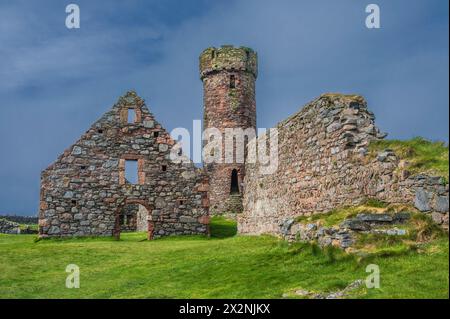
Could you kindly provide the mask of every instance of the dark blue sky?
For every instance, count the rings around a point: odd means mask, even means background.
[[[91,1],[2,1],[0,5],[0,147],[1,154],[0,177],[0,213],[37,214],[40,172],[69,146],[127,90],[134,89],[145,99],[150,109],[168,130],[178,127],[192,128],[192,119],[202,119],[202,86],[198,76],[198,56],[204,48],[224,44],[244,45],[255,49],[259,55],[259,77],[257,81],[257,111],[258,127],[270,127],[298,110],[302,105],[325,92],[359,93],[365,96],[371,110],[375,112],[378,126],[392,138],[408,138],[419,135],[430,139],[449,141],[449,86],[448,0],[334,1],[263,1],[259,0],[227,1]],[[65,6],[72,2],[78,4],[81,10],[81,29],[69,31],[65,26]],[[365,6],[375,2],[381,7],[381,29],[366,29],[365,24]]]

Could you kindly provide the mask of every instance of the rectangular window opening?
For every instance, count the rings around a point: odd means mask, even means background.
[[[126,160],[125,163],[125,176],[126,182],[130,183],[131,184],[138,184],[138,161],[136,160]]]
[[[235,77],[234,75],[230,75],[230,80],[229,87],[231,88],[235,88]]]
[[[167,171],[167,165],[162,165],[161,167],[162,171]]]
[[[133,108],[129,108],[127,111],[127,123],[130,124],[135,123],[135,118],[136,114],[134,109]]]

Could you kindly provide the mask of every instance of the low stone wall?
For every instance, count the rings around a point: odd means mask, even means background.
[[[406,163],[400,160],[392,150],[382,151],[374,158],[369,155],[368,146],[371,141],[382,139],[386,136],[375,126],[373,113],[368,110],[366,102],[362,97],[334,94],[325,94],[308,104],[300,111],[277,125],[278,133],[278,168],[274,174],[261,174],[262,166],[249,160],[246,165],[246,173],[244,181],[245,189],[243,203],[245,212],[238,216],[238,232],[245,234],[259,234],[263,233],[282,234],[281,224],[296,217],[328,211],[346,205],[357,205],[369,198],[376,199],[390,203],[401,203],[416,206],[419,210],[432,215],[434,220],[448,230],[448,198],[449,186],[439,177],[421,175],[413,176],[408,172]]]
[[[0,219],[0,233],[9,234],[20,234],[20,229],[19,224],[5,219]]]
[[[407,230],[401,226],[410,219],[411,214],[407,211],[395,213],[383,213],[379,214],[371,213],[359,213],[356,217],[347,219],[338,225],[327,227],[321,226],[319,222],[311,223],[296,223],[293,218],[286,221],[280,225],[281,233],[286,240],[291,241],[301,241],[306,242],[313,241],[317,241],[320,246],[334,246],[346,249],[352,246],[356,241],[355,235],[358,233],[364,233],[381,234],[389,236],[400,236],[407,235]]]

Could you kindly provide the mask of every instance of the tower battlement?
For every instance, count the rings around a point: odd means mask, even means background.
[[[212,73],[223,71],[243,71],[252,74],[256,80],[257,74],[257,56],[256,52],[249,48],[245,47],[235,47],[231,45],[224,45],[219,48],[211,47],[204,50],[200,56],[200,75],[201,79]]]

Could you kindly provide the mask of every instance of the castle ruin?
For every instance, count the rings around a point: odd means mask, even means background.
[[[257,162],[248,160],[251,155],[244,153],[244,162],[204,163],[203,169],[196,168],[192,162],[174,163],[169,156],[176,143],[151,114],[142,99],[133,92],[128,92],[73,145],[66,150],[55,162],[42,172],[39,217],[39,232],[41,236],[120,236],[121,231],[147,231],[149,239],[169,235],[196,234],[209,234],[209,214],[237,213],[239,234],[281,234],[287,222],[298,216],[324,212],[342,205],[355,205],[368,198],[380,199],[386,202],[410,204],[431,215],[436,222],[448,228],[448,184],[438,177],[423,175],[410,176],[402,161],[389,149],[374,158],[368,156],[368,146],[371,141],[382,139],[386,136],[374,125],[375,115],[368,110],[365,100],[358,95],[325,94],[309,103],[297,113],[278,124],[278,169],[272,174],[261,174]],[[241,47],[224,46],[204,50],[200,56],[200,75],[204,91],[204,129],[216,129],[224,136],[227,129],[256,129],[255,83],[257,76],[257,55],[252,49]],[[136,181],[127,181],[126,172],[128,163],[133,163],[136,171]],[[258,142],[262,136],[251,139],[247,137],[243,144],[247,146]],[[222,160],[226,150],[222,142]],[[237,150],[233,141],[233,154]]]

